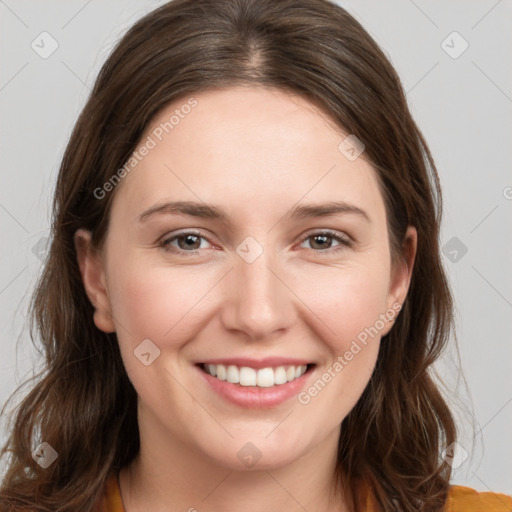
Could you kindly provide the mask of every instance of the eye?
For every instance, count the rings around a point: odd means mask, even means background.
[[[166,238],[160,242],[160,246],[166,251],[172,252],[183,253],[187,252],[192,253],[200,249],[204,249],[205,247],[201,245],[201,240],[208,240],[196,232],[189,232],[180,233],[168,238]]]
[[[210,242],[198,232],[188,231],[173,235],[173,236],[164,239],[158,244],[166,251],[182,254],[187,252],[194,254],[201,249],[208,248],[202,245],[202,240]],[[332,253],[342,250],[346,247],[350,247],[352,243],[350,239],[335,232],[323,231],[312,233],[305,237],[302,243],[311,241],[310,248],[319,253]],[[339,243],[333,246],[333,241]]]
[[[323,231],[309,234],[303,241],[302,243],[311,240],[310,247],[317,252],[328,253],[336,252],[342,250],[347,247],[351,247],[352,243],[350,239],[335,232]],[[332,242],[333,240],[339,243],[333,247]]]

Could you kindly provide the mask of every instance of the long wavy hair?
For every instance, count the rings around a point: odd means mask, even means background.
[[[16,410],[10,434],[1,455],[9,458],[0,493],[1,510],[92,512],[111,473],[129,464],[138,453],[137,394],[123,366],[116,335],[102,333],[93,322],[93,309],[81,281],[73,237],[78,228],[91,230],[96,248],[105,240],[114,190],[99,200],[95,194],[130,158],[150,120],[170,102],[207,89],[239,85],[276,87],[298,94],[324,109],[341,129],[358,137],[366,146],[364,155],[376,171],[385,203],[393,262],[400,258],[407,225],[417,227],[418,245],[408,296],[391,332],[382,339],[376,367],[362,396],[343,422],[339,439],[337,479],[346,490],[355,509],[355,482],[367,481],[382,511],[405,510],[440,511],[445,504],[450,486],[450,467],[438,454],[457,438],[453,417],[433,376],[431,364],[439,357],[453,330],[453,302],[439,252],[439,234],[442,206],[439,178],[426,142],[411,116],[399,77],[378,45],[349,13],[328,0],[174,0],[145,15],[122,37],[103,66],[72,133],[61,164],[55,190],[50,249],[31,304],[31,337],[44,351],[46,367]],[[33,447],[44,440],[58,452],[58,460],[44,470],[32,458]]]

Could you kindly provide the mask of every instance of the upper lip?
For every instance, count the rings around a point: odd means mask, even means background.
[[[200,364],[223,365],[227,366],[232,365],[240,367],[249,367],[257,369],[270,367],[289,366],[299,366],[312,364],[310,361],[303,359],[284,357],[269,357],[261,359],[257,359],[240,357],[234,358],[218,358],[201,361]]]

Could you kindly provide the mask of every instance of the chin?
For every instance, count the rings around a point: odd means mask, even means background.
[[[215,442],[215,447],[213,451],[211,445],[205,448],[203,453],[213,460],[219,465],[233,471],[256,471],[277,469],[288,465],[300,458],[307,448],[304,444],[304,437],[301,442],[297,442],[292,435],[287,436],[283,433],[272,440],[273,432],[268,438],[268,433],[252,436],[247,434],[242,436],[227,440],[222,443]]]

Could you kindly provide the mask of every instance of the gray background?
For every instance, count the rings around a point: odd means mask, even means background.
[[[412,111],[429,144],[437,164],[443,186],[445,206],[442,233],[445,258],[457,305],[457,321],[460,358],[467,385],[458,371],[457,352],[453,346],[436,367],[447,388],[455,398],[451,399],[461,432],[453,483],[512,494],[512,377],[512,266],[511,210],[512,206],[512,117],[512,2],[508,0],[394,1],[356,0],[340,2],[360,21],[386,51],[402,79]],[[1,406],[16,386],[40,367],[41,359],[29,340],[25,310],[40,269],[50,220],[50,201],[59,164],[74,123],[101,66],[115,42],[134,21],[163,2],[145,0],[78,0],[68,1],[0,0],[0,41],[2,56],[0,71],[1,151],[0,223],[1,229],[0,280],[0,402]],[[45,59],[30,46],[34,40],[39,52],[51,50],[50,38],[39,35],[46,30],[58,44],[56,51]],[[4,417],[0,441],[4,441],[8,417]]]

